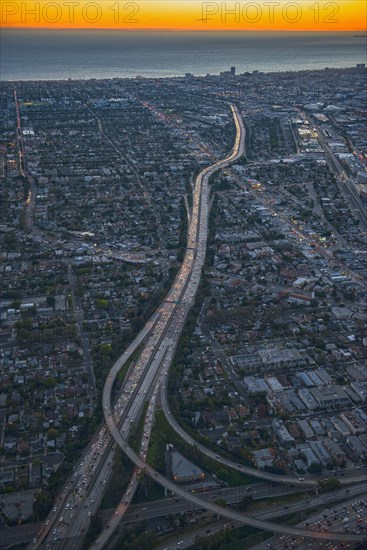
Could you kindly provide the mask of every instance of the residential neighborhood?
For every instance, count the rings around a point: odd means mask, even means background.
[[[321,485],[326,478],[339,489],[340,479],[366,471],[367,461],[367,230],[367,153],[366,68],[360,64],[352,68],[273,73],[224,71],[218,75],[148,78],[3,82],[1,108],[0,176],[2,205],[0,225],[2,290],[0,300],[0,482],[2,518],[9,524],[44,520],[81,458],[97,436],[99,454],[112,447],[104,422],[113,416],[102,403],[103,390],[114,366],[149,323],[160,325],[154,312],[166,319],[162,306],[179,310],[184,328],[161,360],[172,354],[172,366],[166,379],[168,406],[182,429],[217,458],[272,474]],[[147,458],[154,454],[157,471],[193,492],[229,487],[228,472],[212,473],[167,436],[157,449],[136,417],[128,420],[134,434],[145,433]],[[189,256],[198,257],[198,245],[189,232],[197,205],[195,193],[202,173],[212,164],[219,167],[208,176],[208,233],[190,312],[184,312],[185,299],[168,292],[183,281],[180,270]],[[115,404],[131,373],[138,372],[145,339],[140,340],[118,373],[111,394]],[[237,113],[244,125],[244,154],[227,164],[237,135],[232,113]],[[119,463],[106,458],[106,472],[98,491],[110,495]],[[132,390],[144,395],[145,413],[155,385],[144,391],[138,378]],[[158,414],[163,414],[162,396],[154,395]],[[90,525],[93,509],[84,514]],[[58,544],[60,532],[49,535]],[[16,505],[15,493],[25,505]],[[364,519],[358,534],[367,529]],[[169,338],[163,335],[157,346]]]

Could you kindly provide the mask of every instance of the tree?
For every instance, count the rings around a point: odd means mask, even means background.
[[[45,389],[46,388],[51,389],[56,386],[56,382],[55,378],[51,377],[48,377],[44,382]]]
[[[324,479],[319,481],[320,490],[325,491],[331,491],[340,488],[341,484],[339,480],[335,478],[332,478],[328,479]]]
[[[108,300],[104,299],[96,299],[96,305],[101,309],[107,309],[108,307]]]
[[[54,308],[55,306],[55,297],[50,295],[46,298],[47,305]]]
[[[148,494],[148,490],[152,487],[154,483],[152,478],[148,475],[147,474],[145,470],[142,470],[139,475],[139,482],[144,489],[145,495],[147,498]]]
[[[33,506],[33,512],[37,519],[40,520],[44,519],[49,511],[53,503],[53,495],[49,491],[41,490],[36,495]]]
[[[238,504],[238,508],[240,511],[244,511],[248,509],[249,507],[253,502],[253,497],[250,495],[245,495],[242,499]]]
[[[227,505],[226,500],[222,498],[219,498],[217,499],[213,502],[219,506],[226,507]]]
[[[312,463],[308,469],[309,473],[318,474],[320,474],[322,471],[322,465],[319,463]]]
[[[54,428],[50,428],[47,432],[47,439],[48,441],[56,439],[59,435],[59,431],[58,430]]]

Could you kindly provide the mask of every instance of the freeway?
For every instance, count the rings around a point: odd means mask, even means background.
[[[27,229],[33,229],[33,219],[36,202],[37,189],[35,183],[34,177],[30,175],[26,167],[26,160],[24,152],[25,149],[23,139],[23,135],[21,115],[17,90],[15,87],[13,93],[16,112],[17,124],[17,139],[18,145],[19,167],[20,175],[27,179],[29,186],[28,196],[25,205],[25,223]]]
[[[131,505],[126,513],[124,520],[125,524],[162,517],[167,515],[201,509],[181,499],[170,497],[155,501]],[[202,500],[214,500],[223,497],[229,505],[239,502],[246,495],[251,494],[254,500],[279,496],[284,497],[293,493],[298,489],[263,484],[229,487],[211,490],[201,494]],[[42,527],[42,522],[21,525],[1,530],[1,542],[0,549],[3,550],[12,545],[28,542],[34,538]],[[354,498],[363,493],[365,488],[359,484],[350,488],[347,494],[345,488],[322,496],[323,502],[330,505],[346,498]],[[301,499],[302,507],[312,508],[321,504],[320,499]],[[108,523],[110,517],[116,510],[108,509],[98,513],[104,522]],[[260,512],[255,511],[255,516]],[[276,512],[276,507],[272,509]]]
[[[156,380],[160,372],[166,375],[168,371],[166,360],[166,369],[159,363],[159,352],[164,348],[169,354],[176,345],[187,314],[193,302],[198,286],[205,257],[208,227],[209,178],[218,170],[225,167],[242,155],[244,148],[244,126],[236,106],[230,105],[236,126],[236,134],[235,143],[231,154],[223,160],[215,163],[201,171],[197,177],[194,192],[192,214],[188,232],[188,243],[183,263],[175,282],[161,308],[165,308],[174,301],[175,305],[166,317],[158,322],[154,331],[154,341],[151,347],[146,346],[142,365],[138,367],[142,373],[140,384],[140,388],[144,388],[144,392],[151,388],[148,374],[152,371]],[[144,460],[128,445],[127,440],[122,434],[119,428],[119,420],[114,417],[111,402],[112,387],[120,369],[115,364],[111,370],[104,386],[102,400],[105,419],[108,428],[114,440],[135,465],[164,487],[174,493],[199,506],[235,521],[269,531],[298,535],[325,540],[329,538],[333,540],[344,540],[357,541],[362,540],[359,535],[325,532],[321,533],[308,529],[290,527],[247,516],[219,506],[211,502],[203,502],[200,498],[188,492],[160,474]],[[100,538],[94,544],[94,548],[102,548]],[[173,328],[174,338],[167,335]],[[147,359],[146,370],[142,366]],[[181,301],[182,309],[178,306],[178,301]],[[133,403],[135,398],[132,394],[131,400]]]
[[[116,406],[113,412],[105,403],[110,397],[113,385],[121,366],[118,362],[112,367],[103,390],[103,405],[105,417],[112,416],[115,422],[120,423],[129,409],[130,423],[137,418],[143,403],[141,396],[146,394],[154,387],[153,397],[150,403],[149,410],[153,410],[158,388],[163,376],[167,375],[169,366],[173,358],[174,350],[199,283],[201,271],[205,258],[208,216],[209,178],[217,170],[241,156],[244,146],[244,137],[243,124],[235,107],[231,106],[237,129],[235,143],[232,152],[224,161],[220,161],[202,171],[196,179],[196,183],[193,195],[193,203],[188,232],[188,243],[183,263],[168,294],[160,307],[162,315],[156,324],[142,354],[134,369],[135,373],[138,373],[140,390],[134,399],[132,395],[124,403],[124,410],[116,412]],[[105,544],[126,511],[128,505],[137,486],[137,480],[134,472],[135,480],[124,495],[116,511],[115,516],[109,523],[96,543]],[[144,445],[148,445],[153,418],[145,423],[143,445],[140,456],[145,453]],[[124,426],[121,433],[127,438],[128,427]],[[153,378],[157,378],[159,383],[152,386]],[[166,355],[167,361],[162,361]],[[106,416],[106,410],[111,412]]]
[[[256,517],[265,519],[278,517],[298,511],[309,510],[322,506],[329,506],[333,503],[346,500],[345,498],[365,497],[366,493],[366,487],[361,485],[356,485],[347,492],[343,489],[330,493],[321,494],[311,499],[304,496],[295,501],[289,502],[285,498],[282,504],[267,505],[266,509],[254,510],[250,513]],[[200,509],[199,507],[189,502],[176,498],[167,498],[149,503],[137,504],[129,508],[124,520],[126,523],[152,519],[175,513],[180,513]],[[235,486],[228,491],[228,489],[205,493],[201,493],[200,498],[202,502],[201,509],[206,501],[216,500],[222,498],[226,501],[227,505],[233,505],[241,500]]]
[[[201,270],[205,259],[208,213],[209,179],[212,173],[241,156],[244,145],[243,125],[236,109],[231,105],[237,128],[237,132],[233,152],[224,160],[203,170],[197,178],[194,192],[192,213],[188,233],[188,243],[183,263],[168,294],[158,310],[159,317],[150,332],[143,351],[134,366],[133,383],[119,398],[119,404],[112,409],[106,405],[106,399],[110,398],[114,382],[124,363],[123,356],[111,367],[103,392],[103,410],[106,418],[112,417],[113,421],[118,425],[123,436],[127,438],[131,424],[138,419],[149,392],[154,388],[148,411],[153,410],[159,385],[167,374],[174,354],[174,350],[199,283]],[[116,511],[114,516],[95,543],[100,545],[106,542],[124,515],[136,489],[140,470],[134,472],[133,478]],[[140,456],[145,455],[149,440],[153,417],[145,423],[143,440]]]

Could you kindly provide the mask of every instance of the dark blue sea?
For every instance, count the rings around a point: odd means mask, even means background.
[[[216,74],[234,65],[238,73],[256,70],[267,72],[351,67],[366,60],[366,39],[353,33],[299,33],[239,32],[165,32],[102,30],[48,30],[2,29],[0,40],[1,50],[1,80],[83,79],[144,76],[149,77],[183,76],[187,71],[197,75]]]

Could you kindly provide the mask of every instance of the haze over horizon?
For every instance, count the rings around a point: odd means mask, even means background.
[[[63,29],[53,30],[5,29],[0,39],[1,49],[2,80],[50,80],[131,77],[139,75],[152,78],[182,76],[188,72],[196,75],[217,74],[235,65],[239,73],[257,70],[265,72],[310,70],[315,69],[352,67],[365,61],[364,40],[357,39],[352,32],[314,33],[309,32],[295,33],[273,32],[212,32],[184,31],[177,33],[162,31],[140,31],[120,32],[116,30],[69,30]]]

